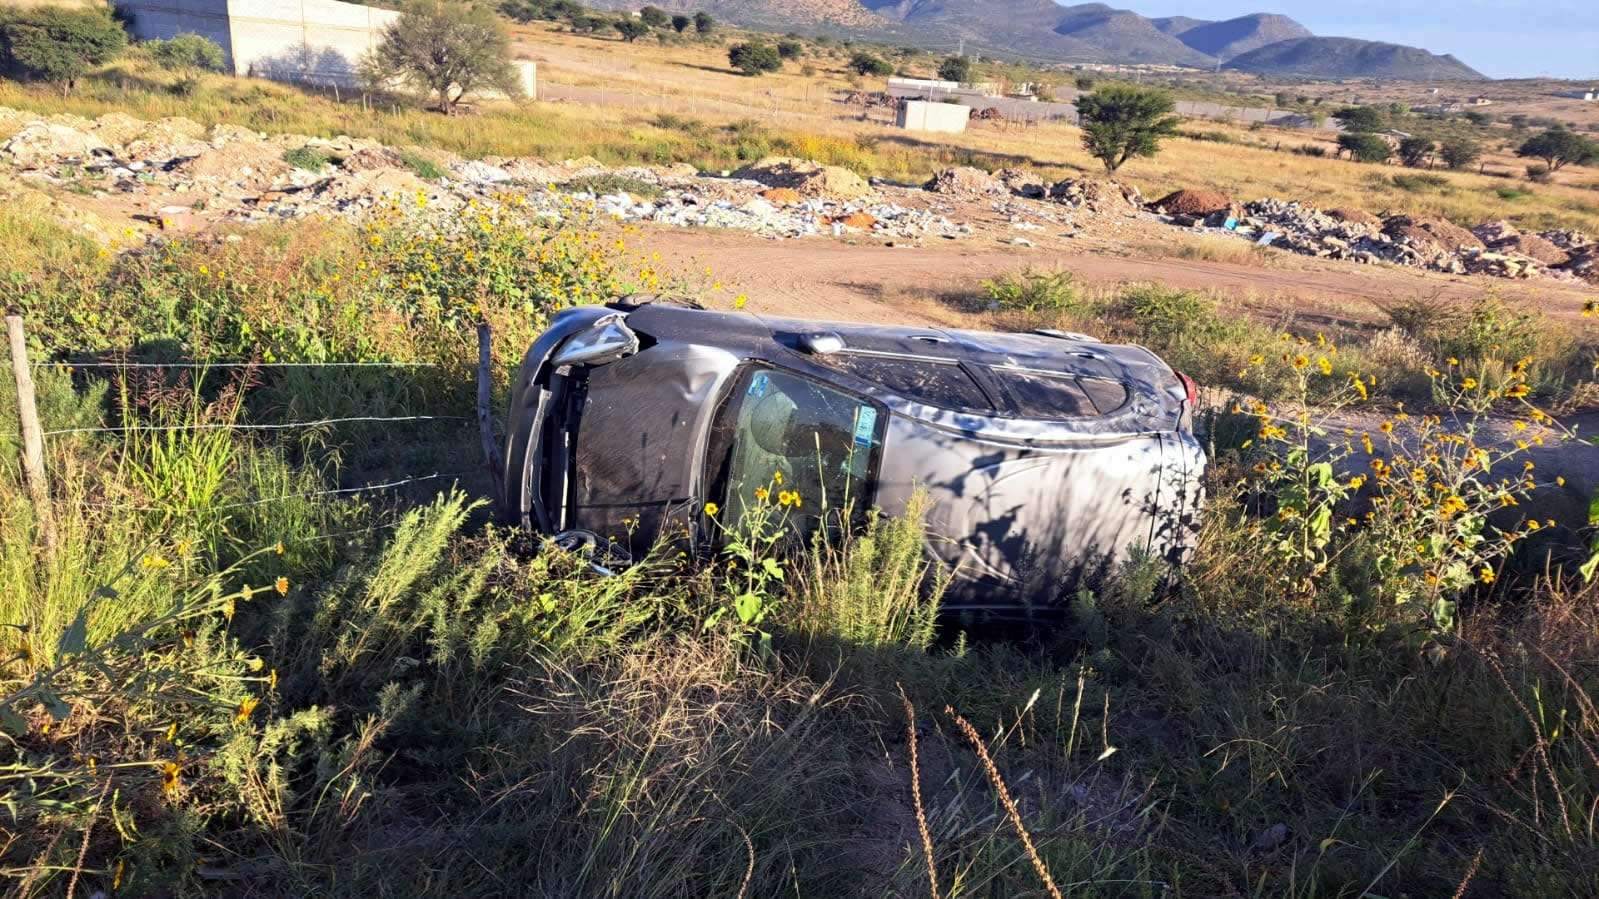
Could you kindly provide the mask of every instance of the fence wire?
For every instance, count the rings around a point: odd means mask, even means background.
[[[363,362],[277,363],[237,361],[221,362],[187,362],[165,363],[135,362],[41,362],[33,364],[35,368],[58,368],[79,369],[84,368],[155,369],[270,368],[277,369],[308,368],[436,368],[438,363],[422,362]]]
[[[467,476],[472,472],[449,472],[412,477],[376,484],[371,484],[352,487],[293,493],[249,501],[225,504],[208,507],[205,512],[219,511],[260,506],[276,502],[324,496],[346,495],[392,489],[414,483]],[[106,503],[80,503],[83,507],[114,511],[155,512],[169,512],[174,510],[164,507]]]
[[[436,421],[474,421],[472,417],[420,415],[416,416],[372,416],[329,418],[307,421],[269,424],[201,423],[156,426],[150,425],[69,428],[42,431],[40,435],[46,437],[71,434],[88,433],[163,432],[198,430],[233,430],[256,431],[284,430],[337,424],[367,422],[382,423]]]

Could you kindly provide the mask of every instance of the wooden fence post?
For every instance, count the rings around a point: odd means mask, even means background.
[[[38,524],[40,538],[49,553],[54,554],[56,544],[54,523],[44,465],[42,432],[37,413],[35,391],[27,356],[23,320],[19,315],[6,315],[6,322],[12,367],[16,388],[18,416],[22,441],[22,470]]]
[[[502,486],[504,466],[500,448],[495,438],[492,408],[492,337],[490,325],[482,321],[477,328],[479,351],[479,360],[477,376],[477,415],[485,463],[489,470],[497,503],[503,501],[504,493]]]

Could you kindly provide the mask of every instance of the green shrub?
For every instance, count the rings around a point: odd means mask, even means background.
[[[1392,149],[1386,140],[1375,134],[1360,132],[1340,134],[1337,142],[1341,152],[1348,153],[1352,160],[1365,163],[1379,163],[1387,161],[1392,153]]]
[[[1032,313],[1057,313],[1078,310],[1082,305],[1082,298],[1071,273],[1065,270],[1039,270],[1027,269],[1017,273],[1008,273],[983,282],[982,287],[990,308],[997,311],[1018,311]]]
[[[175,71],[194,70],[221,71],[224,64],[224,55],[221,47],[211,40],[198,34],[184,33],[170,39],[145,41],[140,47],[162,68]]]
[[[66,94],[86,72],[115,58],[127,47],[127,37],[121,26],[106,9],[74,9],[46,6],[37,8],[0,10],[0,67],[13,77],[58,84]]]
[[[782,66],[782,58],[776,48],[768,44],[755,42],[733,44],[729,49],[728,58],[731,66],[747,76],[758,76],[766,72],[778,71]]]
[[[652,199],[661,195],[662,191],[658,184],[635,177],[614,173],[608,173],[583,177],[565,182],[560,185],[563,190],[575,193],[589,193],[597,196],[621,193],[625,193],[635,198]]]
[[[331,159],[324,151],[308,146],[301,146],[284,151],[281,159],[297,168],[314,172],[321,170],[329,165]]]
[[[414,173],[425,180],[436,180],[445,176],[446,172],[437,163],[418,152],[410,150],[400,152],[401,162]]]

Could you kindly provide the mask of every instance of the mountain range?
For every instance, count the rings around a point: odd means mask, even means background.
[[[999,56],[1055,63],[1122,64],[1164,64],[1200,68],[1229,68],[1266,76],[1297,76],[1320,79],[1377,78],[1400,80],[1477,80],[1484,76],[1453,57],[1389,43],[1316,35],[1290,17],[1271,13],[1255,13],[1217,22],[1181,16],[1152,18],[1097,2],[1065,6],[1050,0],[654,0],[655,5],[674,11],[705,11],[738,25],[851,35],[867,39],[953,49],[958,46]],[[598,5],[616,9],[634,8],[638,0],[590,0]]]

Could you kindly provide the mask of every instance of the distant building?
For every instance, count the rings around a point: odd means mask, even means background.
[[[1555,95],[1564,98],[1575,99],[1587,102],[1599,102],[1599,88],[1561,92]]]
[[[1474,106],[1484,106],[1491,105],[1494,101],[1488,97],[1479,95],[1471,98],[1468,102],[1469,105]]]
[[[897,126],[906,130],[947,133],[965,132],[972,109],[967,105],[914,100],[908,100],[900,105],[896,118]]]
[[[326,87],[354,88],[358,83],[359,60],[380,42],[383,29],[399,18],[400,12],[333,0],[113,0],[135,39],[168,39],[182,33],[196,33],[213,41],[223,50],[226,68],[234,74]],[[536,71],[532,62],[518,62],[523,93],[530,98],[536,95]]]

